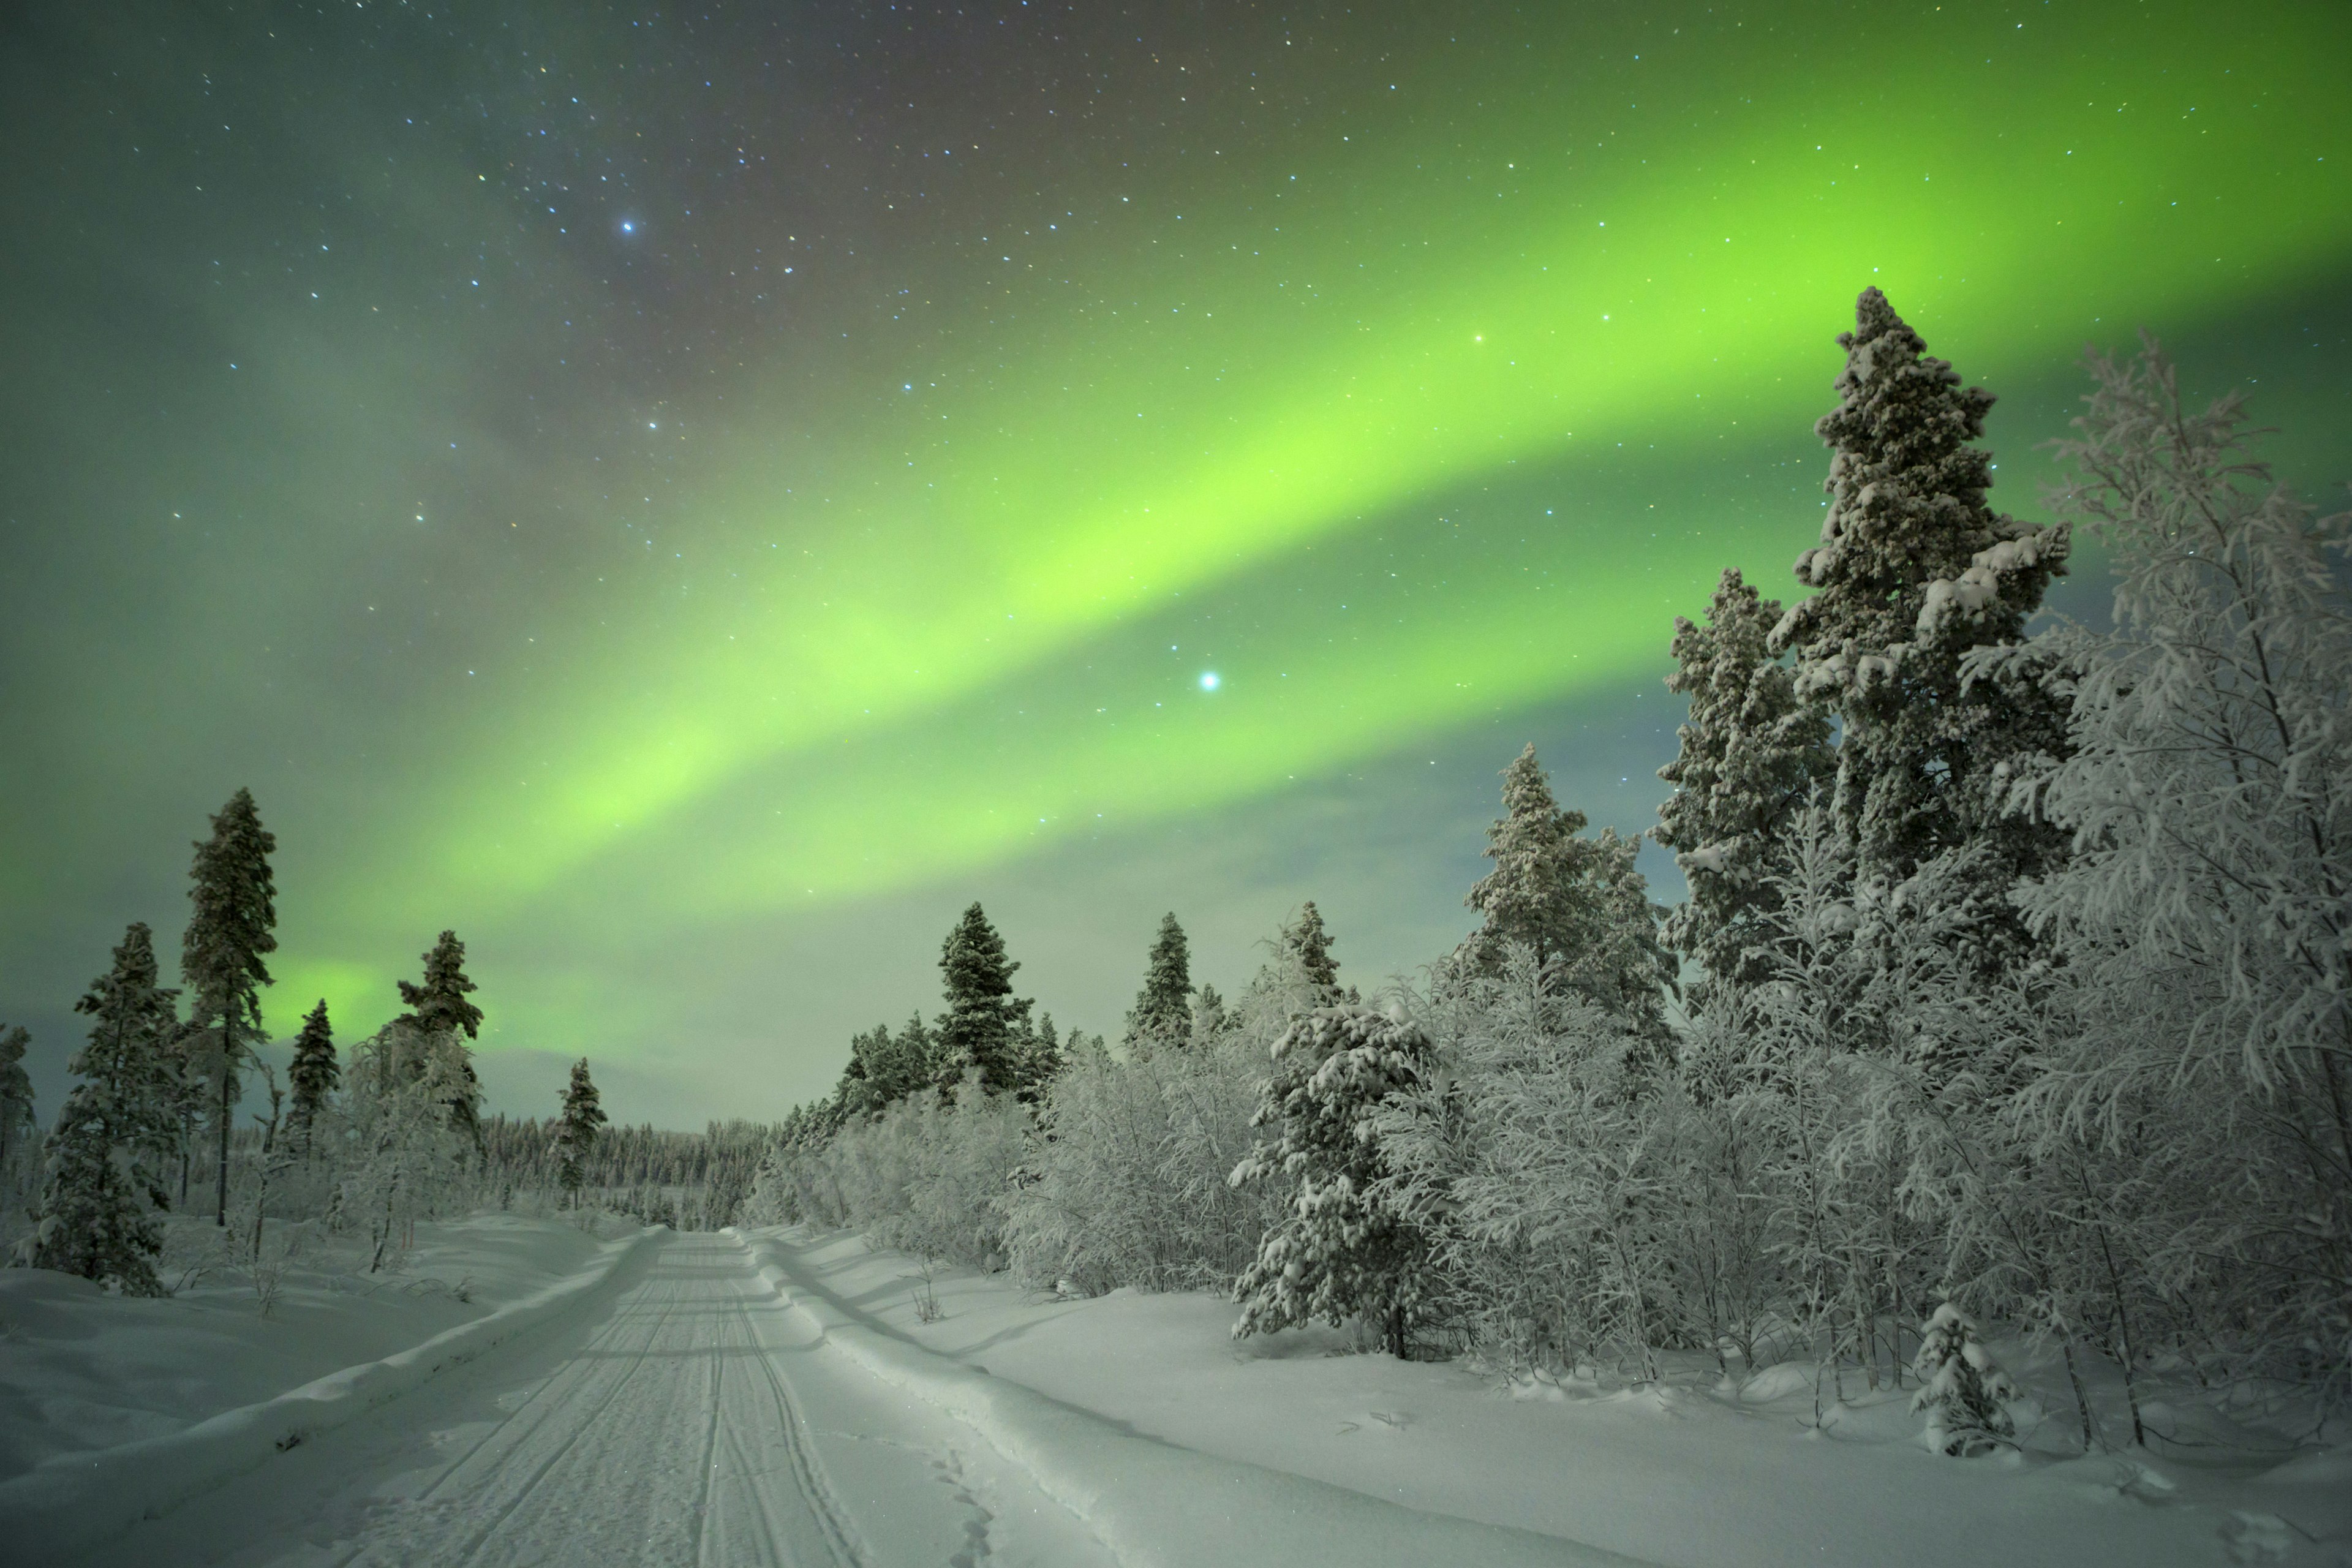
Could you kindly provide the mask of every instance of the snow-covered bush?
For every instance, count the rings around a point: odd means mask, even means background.
[[[2013,1440],[2015,1425],[2003,1402],[2017,1397],[2015,1385],[1981,1343],[1978,1325],[1949,1300],[1939,1305],[1923,1328],[1921,1342],[1913,1363],[1922,1384],[1911,1401],[1914,1412],[1927,1412],[1926,1436],[1930,1446],[1945,1455],[1966,1457]]]
[[[824,1226],[860,1229],[876,1244],[989,1270],[1004,1267],[1003,1213],[1034,1124],[1033,1111],[1011,1095],[988,1095],[968,1079],[950,1106],[921,1094],[896,1102],[877,1117],[847,1121],[823,1143],[779,1146],[763,1168],[756,1207],[760,1218],[783,1212]]]
[[[1255,1028],[1213,1016],[1181,1047],[1146,1050],[1122,1061],[1096,1049],[1075,1057],[1051,1084],[1044,1111],[1044,1135],[1029,1155],[1023,1183],[1009,1201],[1004,1235],[1014,1268],[1025,1279],[1050,1289],[1066,1283],[1088,1295],[1128,1285],[1151,1290],[1206,1289],[1225,1292],[1283,1212],[1279,1195],[1262,1185],[1234,1188],[1226,1178],[1253,1142],[1252,1124],[1266,1056]]]
[[[1646,1379],[1657,1375],[1656,1349],[1681,1337],[1675,1244],[1690,1173],[1685,1105],[1671,1089],[1648,1082],[1637,1068],[1645,1044],[1640,1021],[1602,1009],[1569,983],[1560,962],[1512,943],[1491,973],[1457,971],[1420,1007],[1435,1039],[1434,1069],[1380,1109],[1373,1122],[1389,1171],[1374,1190],[1433,1243],[1429,1315],[1443,1317],[1485,1361],[1512,1373],[1559,1376],[1603,1360],[1630,1363]]]
[[[337,1226],[363,1229],[371,1241],[371,1270],[393,1265],[404,1250],[415,1223],[462,1207],[474,1195],[472,1140],[464,1130],[457,1107],[470,1104],[471,1077],[460,1038],[451,1029],[425,1032],[398,1021],[352,1048],[345,1074],[343,1123],[337,1131],[340,1159],[331,1217]]]

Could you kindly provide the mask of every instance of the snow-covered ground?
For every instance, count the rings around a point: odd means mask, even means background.
[[[928,1287],[940,1315],[926,1323],[916,1299],[927,1287],[915,1262],[838,1235],[789,1249],[806,1279],[890,1332],[1170,1445],[1358,1489],[1422,1512],[1475,1519],[1688,1568],[1751,1568],[1825,1562],[1945,1568],[2099,1563],[2352,1563],[2352,1450],[2294,1453],[2263,1427],[2168,1408],[2156,1412],[2175,1433],[2194,1418],[2196,1446],[2157,1456],[2070,1458],[2072,1410],[2053,1405],[2027,1433],[2026,1455],[1960,1462],[1927,1451],[1906,1392],[1867,1393],[1849,1370],[1847,1401],[1814,1431],[1811,1368],[1784,1363],[1732,1390],[1699,1368],[1663,1390],[1558,1390],[1516,1397],[1459,1366],[1347,1353],[1348,1335],[1318,1330],[1239,1342],[1228,1337],[1234,1309],[1208,1295],[1118,1292],[1090,1300],[1054,1300],[995,1277],[938,1269]]]
[[[167,1300],[108,1298],[90,1281],[47,1270],[0,1268],[0,1481],[56,1458],[163,1436],[236,1406],[257,1403],[330,1373],[401,1352],[580,1272],[625,1226],[604,1218],[593,1230],[567,1221],[489,1213],[457,1222],[417,1226],[415,1246],[391,1269],[369,1274],[366,1245],[358,1238],[310,1241],[289,1258],[267,1316],[248,1274],[223,1269],[203,1272]],[[166,1283],[203,1268],[214,1230],[208,1222],[174,1217]]]
[[[2252,1424],[2200,1427],[2227,1445],[2148,1458],[2060,1458],[2055,1439],[2000,1460],[1948,1461],[1926,1451],[1899,1394],[1860,1395],[1817,1432],[1802,1369],[1764,1373],[1741,1394],[1696,1372],[1661,1390],[1510,1395],[1459,1367],[1343,1353],[1344,1336],[1319,1331],[1234,1342],[1229,1305],[1195,1294],[1057,1300],[993,1277],[922,1267],[844,1235],[592,1236],[554,1222],[488,1216],[421,1231],[411,1277],[471,1280],[467,1302],[433,1287],[358,1293],[296,1277],[267,1320],[246,1287],[200,1288],[169,1302],[123,1301],[29,1270],[0,1274],[0,1425],[10,1468],[0,1482],[0,1542],[38,1548],[64,1504],[118,1509],[146,1476],[117,1457],[165,1453],[207,1485],[142,1523],[37,1559],[109,1563],[1322,1563],[2024,1564],[2352,1563],[2352,1455],[2257,1453]],[[465,1352],[394,1355],[403,1378],[346,1374],[248,1414],[227,1411],[430,1338]],[[299,1414],[366,1388],[330,1422]]]

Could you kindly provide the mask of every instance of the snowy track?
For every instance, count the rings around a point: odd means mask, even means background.
[[[881,1568],[900,1563],[1108,1563],[1112,1560],[1087,1529],[954,1420],[891,1391],[834,1355],[761,1278],[745,1248],[727,1237],[676,1237],[636,1265],[610,1304],[301,1447],[100,1549],[89,1562],[512,1568],[526,1564],[791,1565],[794,1568]]]
[[[618,1552],[632,1561],[855,1567],[862,1559],[855,1526],[833,1490],[807,1426],[752,1318],[753,1282],[737,1248],[698,1237],[675,1242],[574,1355],[404,1506],[388,1510],[344,1560],[494,1564],[595,1562]]]

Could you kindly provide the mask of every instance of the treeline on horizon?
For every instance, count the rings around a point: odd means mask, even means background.
[[[2326,1415],[2352,1389],[2352,616],[2344,571],[2352,512],[2319,517],[2255,460],[2238,395],[2192,410],[2153,340],[2129,360],[2095,353],[2047,527],[1991,510],[1983,389],[1965,387],[1874,289],[1863,294],[1822,437],[1831,450],[1826,521],[1794,568],[1806,597],[1787,607],[1727,571],[1701,618],[1675,621],[1669,689],[1690,701],[1654,837],[1677,857],[1690,896],[1661,910],[1633,867],[1637,846],[1557,803],[1532,746],[1508,767],[1469,938],[1370,1001],[1339,984],[1330,935],[1310,903],[1273,936],[1267,963],[1230,1000],[1193,983],[1177,917],[1164,921],[1118,1047],[1025,1029],[1001,942],[976,903],[947,942],[945,1015],[859,1036],[835,1094],[794,1111],[760,1170],[746,1217],[859,1228],[876,1241],[1082,1295],[1124,1287],[1217,1289],[1238,1302],[1237,1336],[1324,1320],[1406,1355],[1461,1355],[1511,1378],[1654,1377],[1676,1352],[1739,1376],[1785,1358],[1811,1364],[1818,1416],[1853,1378],[1873,1390],[1914,1377],[1934,1443],[1954,1454],[2013,1443],[2016,1386],[1986,1349],[1979,1321],[1998,1321],[2059,1369],[2083,1447],[2164,1440],[2153,1399],[2277,1397]],[[2116,580],[2109,629],[2057,622],[2027,635],[2082,526],[2102,538]]]
[[[122,1295],[154,1296],[222,1270],[249,1277],[268,1311],[289,1261],[318,1242],[356,1238],[366,1272],[398,1267],[413,1243],[416,1222],[490,1206],[542,1213],[591,1206],[690,1229],[730,1224],[775,1130],[746,1121],[715,1122],[701,1135],[625,1128],[610,1131],[585,1059],[579,1060],[551,1119],[484,1117],[472,1047],[483,1020],[462,942],[447,929],[424,955],[422,979],[395,983],[404,1011],[373,1034],[339,1051],[325,1000],[318,1001],[293,1038],[284,1082],[265,1056],[260,998],[276,945],[275,836],[264,827],[251,793],[241,788],[211,820],[212,834],[194,847],[178,987],[163,985],[151,927],[135,921],[75,1008],[93,1022],[68,1066],[77,1079],[46,1135],[35,1123],[23,1026],[0,1027],[0,1242],[12,1264],[79,1274]],[[238,1126],[248,1081],[258,1074],[268,1108]]]

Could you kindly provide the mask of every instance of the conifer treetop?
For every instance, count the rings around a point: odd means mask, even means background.
[[[1991,453],[1977,445],[1995,396],[1981,387],[1963,387],[1950,363],[1927,354],[1925,342],[1874,286],[1858,299],[1856,328],[1836,339],[1848,357],[1834,384],[1840,404],[1817,422],[1816,432],[1833,452],[1825,489],[1832,499],[1818,543],[1799,556],[1794,574],[1816,594],[1790,609],[1771,634],[1771,651],[1797,650],[1812,684],[1865,692],[1894,679],[1906,654],[1939,636],[1948,621],[1963,621],[1967,644],[2012,640],[2063,565],[2069,539],[2063,525],[2039,531],[1990,510]]]
[[[1173,911],[1164,915],[1149,954],[1144,984],[1128,1016],[1126,1038],[1130,1045],[1146,1038],[1180,1043],[1189,1032],[1191,1011],[1189,998],[1195,989],[1190,978],[1187,938]]]
[[[984,1089],[992,1094],[1017,1088],[1020,1075],[1014,1035],[1016,1022],[1025,1028],[1030,1003],[1012,999],[1012,976],[1020,965],[1007,957],[1003,940],[976,900],[967,909],[944,941],[940,963],[948,1007],[938,1028],[937,1070],[942,1089],[950,1088],[967,1071],[977,1071]]]
[[[1503,773],[1505,814],[1489,828],[1487,855],[1496,864],[1465,899],[1486,918],[1457,954],[1477,970],[1494,971],[1514,943],[1529,947],[1545,962],[1559,960],[1563,981],[1603,1005],[1626,1010],[1654,1035],[1661,1027],[1663,994],[1673,980],[1674,965],[1657,942],[1657,909],[1648,901],[1645,880],[1633,867],[1640,844],[1606,827],[1595,838],[1580,837],[1587,823],[1583,814],[1558,806],[1531,742]]]
[[[1282,928],[1279,943],[1281,956],[1296,964],[1310,984],[1317,988],[1326,1005],[1336,1002],[1339,994],[1337,962],[1331,955],[1332,942],[1315,901],[1306,901],[1296,917]]]
[[[451,930],[442,931],[433,949],[422,955],[425,967],[422,984],[397,982],[402,1001],[412,1009],[413,1024],[425,1033],[460,1032],[469,1038],[477,1038],[484,1013],[466,998],[478,987],[464,973],[465,945]]]
[[[341,1071],[333,1042],[327,1002],[322,997],[307,1016],[295,1041],[289,1076],[298,1107],[306,1102],[315,1104],[339,1083]]]
[[[2021,666],[2001,680],[1964,681],[1962,663],[1976,647],[2013,643],[2066,560],[2070,536],[2064,523],[2039,530],[1990,510],[1991,454],[1978,446],[1992,395],[1967,387],[1873,288],[1860,296],[1856,330],[1839,335],[1847,361],[1835,384],[1840,402],[1816,426],[1833,452],[1825,488],[1832,498],[1818,543],[1797,559],[1796,575],[1815,593],[1786,611],[1769,638],[1769,652],[1794,654],[1796,696],[1836,714],[1842,724],[1833,805],[1840,828],[1855,840],[1864,878],[1898,883],[1937,856],[1980,841],[1991,847],[1975,900],[1999,925],[2005,885],[2050,865],[2060,846],[2048,831],[2003,822],[1995,799],[2014,763],[2063,751],[2063,701]]]
[[[583,1057],[572,1066],[568,1085],[562,1096],[556,1142],[564,1149],[575,1154],[584,1152],[595,1141],[598,1130],[608,1123],[609,1118],[602,1109],[600,1093],[593,1082],[588,1059]]]
[[[274,874],[268,858],[276,849],[275,837],[262,826],[251,793],[241,787],[211,820],[212,837],[196,844],[189,894],[194,911],[184,934],[182,969],[190,991],[194,1022],[204,1026],[228,1020],[231,1051],[259,1032],[258,988],[274,983],[262,956],[275,951]]]

